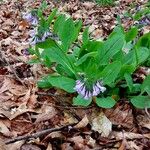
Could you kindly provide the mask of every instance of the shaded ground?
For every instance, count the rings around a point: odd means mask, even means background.
[[[91,149],[106,149],[110,150],[117,149],[121,150],[128,149],[142,150],[143,149],[150,149],[150,115],[148,114],[148,110],[138,110],[131,106],[127,100],[120,100],[114,108],[105,110],[97,107],[94,104],[88,108],[76,107],[72,107],[71,102],[73,97],[62,91],[55,89],[45,91],[37,88],[36,81],[44,75],[51,71],[38,64],[32,66],[27,64],[27,61],[33,56],[25,55],[26,50],[29,46],[27,42],[30,34],[31,27],[26,21],[22,19],[22,13],[27,11],[29,9],[38,7],[40,5],[41,1],[32,2],[31,0],[27,1],[23,0],[21,1],[13,0],[11,1],[2,2],[0,6],[0,44],[1,48],[0,53],[0,150],[15,150],[19,149],[24,150],[40,150],[63,149],[61,150],[84,149],[88,150]],[[90,30],[92,38],[104,38],[111,32],[115,25],[117,15],[121,16],[124,27],[127,28],[135,23],[133,20],[123,17],[124,12],[129,9],[133,14],[138,6],[143,7],[144,3],[140,1],[125,0],[127,1],[123,1],[117,2],[116,6],[111,8],[107,7],[101,7],[89,2],[70,1],[62,3],[54,2],[49,2],[49,7],[45,13],[48,15],[52,8],[58,7],[60,12],[64,12],[71,15],[75,19],[82,19],[84,26],[90,26]],[[7,140],[23,135],[32,134],[34,133],[39,133],[33,138],[23,137],[23,140],[10,144],[5,144]],[[42,130],[54,128],[53,132],[47,130],[47,134],[42,134]],[[142,29],[142,32],[148,32],[150,27],[148,26]],[[135,6],[132,10],[130,4],[135,2]],[[142,72],[139,76],[143,76]]]

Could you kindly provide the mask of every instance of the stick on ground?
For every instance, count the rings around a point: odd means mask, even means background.
[[[12,139],[6,141],[5,144],[9,144],[22,140],[27,140],[27,139],[40,137],[44,135],[46,135],[50,133],[55,131],[59,131],[67,127],[76,125],[78,123],[71,123],[73,124],[69,124],[61,127],[56,128],[52,128],[40,131],[39,132],[28,135],[19,136]]]

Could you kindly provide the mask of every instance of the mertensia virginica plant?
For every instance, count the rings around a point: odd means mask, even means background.
[[[81,33],[82,24],[81,20],[75,22],[73,19],[62,14],[57,13],[56,9],[47,17],[43,16],[41,8],[34,13],[25,14],[24,18],[34,26],[33,32],[31,35],[30,44],[31,46],[29,50],[31,54],[36,56],[36,58],[29,61],[30,64],[35,63],[40,63],[48,67],[53,69],[53,73],[43,77],[38,83],[39,88],[53,88],[53,87],[61,89],[69,93],[75,93],[78,95],[73,98],[73,104],[76,105],[87,106],[94,100],[99,107],[108,108],[113,107],[117,101],[124,96],[131,101],[134,106],[141,108],[150,107],[150,75],[147,75],[146,79],[141,83],[135,83],[132,77],[133,73],[142,65],[147,64],[150,59],[150,32],[138,38],[138,29],[135,27],[131,27],[129,31],[125,31],[121,25],[116,26],[112,33],[103,41],[92,39],[90,38],[88,28],[84,28],[82,35],[82,40],[77,39]],[[120,89],[124,89],[124,93],[120,93]]]

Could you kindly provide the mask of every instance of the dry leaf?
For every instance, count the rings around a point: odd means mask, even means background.
[[[1,133],[6,136],[8,137],[12,136],[12,134],[8,128],[1,119],[0,121],[0,133]]]
[[[23,145],[25,141],[23,139],[22,141],[18,141],[14,143],[7,145],[7,150],[20,150],[21,146]]]
[[[49,142],[46,150],[53,150],[52,147],[52,146]]]
[[[125,139],[123,138],[128,139],[132,139],[130,140],[135,139],[141,139],[145,137],[146,138],[150,139],[150,134],[149,133],[147,134],[141,134],[129,132],[123,132],[125,133],[119,132],[117,132],[113,131],[112,134],[112,136],[116,138],[117,139]]]
[[[36,119],[35,123],[38,123],[44,121],[49,120],[55,116],[56,116],[57,113],[55,108],[51,106],[49,106],[43,105],[42,109],[42,113],[37,115],[36,114]]]
[[[110,133],[112,130],[112,124],[108,118],[103,114],[105,113],[100,113],[97,117],[92,120],[92,130],[97,131],[100,133],[101,133],[102,136],[107,137],[108,137]]]
[[[79,128],[83,128],[87,126],[89,122],[89,121],[86,115],[85,115],[83,119],[76,125],[73,127],[78,129]]]
[[[26,144],[22,145],[23,146],[19,149],[22,150],[40,150],[42,149],[37,146],[32,144]]]

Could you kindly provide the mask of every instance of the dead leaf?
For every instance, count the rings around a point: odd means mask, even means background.
[[[75,124],[74,128],[78,128],[77,129],[86,127],[88,125],[89,121],[86,115],[85,115],[83,119],[76,125]]]
[[[3,139],[0,138],[0,150],[8,150],[7,147],[7,146],[3,140]]]
[[[10,144],[6,146],[7,148],[7,150],[20,150],[21,146],[23,145],[25,141],[23,139],[22,141],[18,141],[14,143]]]
[[[6,46],[11,45],[11,44],[13,41],[11,37],[9,37],[7,38],[2,40],[1,43]]]
[[[20,150],[40,150],[42,149],[37,146],[38,145],[29,144],[25,144],[21,146]]]
[[[122,126],[130,129],[134,127],[133,118],[132,110],[130,105],[128,104],[130,103],[118,103],[115,107],[115,108],[110,109],[106,109],[105,112],[105,116],[106,114],[107,118],[109,118],[112,123],[112,124]]]
[[[0,121],[0,133],[1,133],[6,136],[9,137],[13,136],[12,135],[12,134],[6,125],[7,124],[3,124],[5,123],[1,120]]]
[[[19,25],[19,30],[25,30],[28,26],[29,28],[29,23],[26,21],[24,20],[20,22]]]
[[[75,143],[74,148],[75,149],[80,149],[81,150],[88,148],[85,144],[85,140],[80,136],[75,136],[75,137],[68,139],[70,141]],[[89,149],[87,149],[87,150],[88,150]]]
[[[121,133],[123,132],[117,132],[113,131],[112,133],[112,137],[115,137],[117,139],[125,139],[123,138],[128,139],[132,139],[130,140],[137,139],[141,139],[145,137],[146,138],[150,139],[150,134],[149,133],[147,134],[140,134],[131,132],[127,132]]]
[[[30,109],[27,108],[26,103],[27,102],[23,103],[17,108],[11,109],[11,116],[8,118],[11,120],[22,114],[26,113],[27,112],[36,112],[34,110]]]
[[[74,150],[74,149],[71,145],[71,143],[64,143],[62,144],[61,145],[61,150]]]
[[[46,150],[53,150],[52,147],[52,146],[49,142]]]
[[[38,123],[44,121],[49,120],[55,116],[56,116],[57,112],[55,108],[51,106],[43,105],[42,109],[41,107],[42,111],[41,114],[36,115],[36,119],[35,123]]]
[[[97,131],[104,137],[108,137],[110,133],[112,130],[112,124],[108,118],[103,114],[105,113],[100,113],[97,117],[92,120],[92,130]]]
[[[148,128],[146,129],[150,129],[150,118],[148,117],[147,117],[146,113],[145,115],[138,115],[137,118],[138,124],[142,126],[143,127]]]

